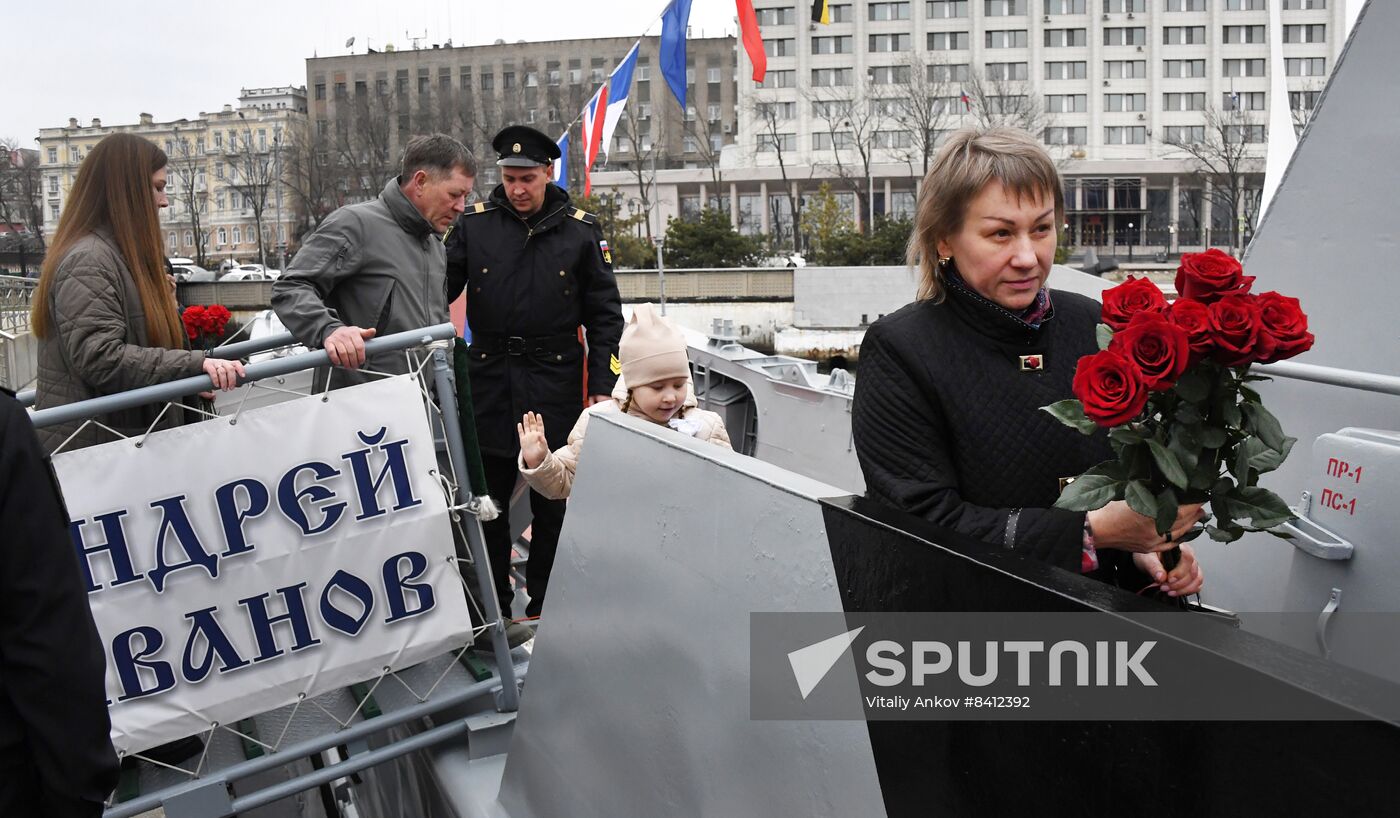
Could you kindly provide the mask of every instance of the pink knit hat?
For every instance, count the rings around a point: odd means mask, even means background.
[[[629,388],[672,378],[689,378],[688,346],[684,335],[666,320],[654,313],[651,304],[642,304],[635,307],[622,335],[619,356],[622,377]]]

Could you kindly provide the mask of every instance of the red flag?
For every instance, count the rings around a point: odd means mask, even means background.
[[[766,55],[754,8],[751,0],[736,0],[736,3],[744,48],[753,66],[753,80],[758,83],[762,82],[766,74]]]

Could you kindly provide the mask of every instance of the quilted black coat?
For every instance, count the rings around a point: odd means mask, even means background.
[[[1066,292],[1052,293],[1053,313],[1034,330],[1009,312],[971,291],[952,285],[943,303],[915,302],[871,325],[862,345],[853,412],[853,434],[869,497],[968,535],[1077,572],[1082,549],[1084,514],[1050,508],[1059,494],[1060,478],[1075,476],[1113,455],[1104,433],[1085,438],[1038,408],[1071,396],[1071,383],[1078,358],[1096,351],[1095,328],[1101,307],[1094,300]],[[1039,368],[1023,367],[1022,356],[1037,356]]]

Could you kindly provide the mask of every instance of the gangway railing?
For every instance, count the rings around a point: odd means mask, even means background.
[[[369,718],[323,736],[295,744],[202,775],[190,781],[113,806],[105,814],[111,818],[126,818],[200,791],[216,796],[211,802],[195,795],[194,801],[222,804],[212,811],[200,809],[199,815],[214,818],[257,807],[417,750],[460,737],[470,729],[468,721],[457,716],[421,733],[351,755],[342,761],[227,801],[227,784],[332,748],[363,740],[372,734],[485,697],[493,698],[496,711],[511,714],[519,708],[519,682],[501,616],[485,622],[490,634],[497,677],[403,708]],[[452,505],[455,511],[475,508],[468,481],[450,356],[456,333],[454,325],[447,323],[370,339],[365,345],[367,355],[426,347],[430,350],[432,377],[450,464],[457,478]],[[34,425],[40,428],[150,404],[170,401],[214,388],[209,375],[199,375],[31,412]],[[468,510],[462,530],[476,568],[476,590],[484,618],[500,609],[480,524]],[[329,355],[322,349],[247,365],[239,385],[330,365]],[[289,332],[216,348],[210,354],[223,359],[239,358],[298,343]],[[32,405],[35,393],[31,389],[20,397]]]

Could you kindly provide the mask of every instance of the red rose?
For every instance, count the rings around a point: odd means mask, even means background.
[[[1173,302],[1166,315],[1171,322],[1186,332],[1189,340],[1191,364],[1206,356],[1213,348],[1213,340],[1208,306],[1198,301],[1182,298]]]
[[[1143,312],[1134,316],[1126,328],[1116,333],[1109,347],[1135,364],[1141,372],[1144,384],[1149,390],[1164,391],[1171,388],[1187,367],[1190,359],[1190,345],[1188,333],[1158,312]]]
[[[1124,283],[1106,290],[1102,294],[1103,303],[1100,320],[1116,331],[1126,327],[1133,316],[1142,312],[1159,312],[1167,309],[1168,303],[1160,288],[1146,277],[1141,278],[1129,276]]]
[[[222,335],[227,324],[231,317],[230,311],[222,305],[215,304],[208,307],[206,311],[207,321],[207,330],[212,334],[218,336]]]
[[[1230,295],[1222,298],[1209,306],[1212,336],[1215,345],[1214,356],[1219,363],[1228,366],[1238,366],[1247,364],[1272,351],[1273,339],[1262,333],[1260,309],[1256,299],[1247,295]]]
[[[1262,363],[1269,363],[1290,358],[1311,348],[1315,338],[1308,330],[1307,316],[1301,311],[1298,299],[1284,296],[1276,292],[1265,292],[1255,299],[1260,311],[1262,332],[1272,340],[1273,349],[1257,359]]]
[[[1247,293],[1255,277],[1244,276],[1239,261],[1214,247],[1202,253],[1184,253],[1174,282],[1178,297],[1193,299],[1209,304],[1226,295],[1237,295]]]
[[[1114,426],[1127,422],[1141,413],[1148,400],[1149,392],[1136,365],[1116,351],[1105,350],[1079,359],[1073,381],[1073,393],[1082,403],[1086,416],[1101,426]]]
[[[196,340],[203,330],[203,326],[206,316],[206,311],[204,307],[200,306],[192,306],[185,309],[181,316],[186,332],[191,340]]]

